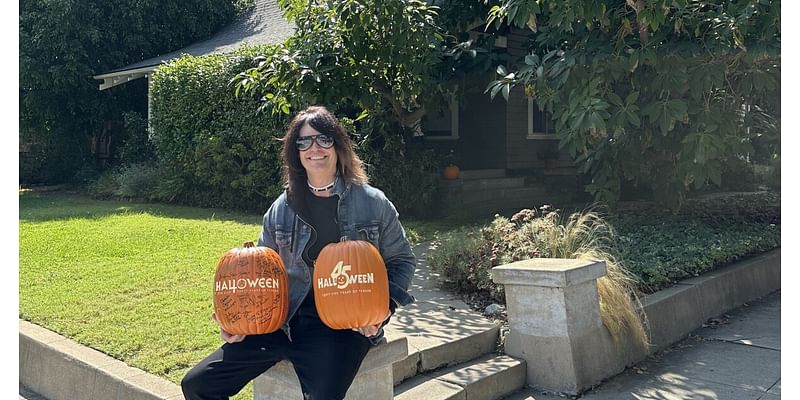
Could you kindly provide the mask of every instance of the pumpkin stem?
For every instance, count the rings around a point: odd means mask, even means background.
[[[252,241],[246,241],[243,246],[244,248],[248,248],[255,247],[254,242]]]

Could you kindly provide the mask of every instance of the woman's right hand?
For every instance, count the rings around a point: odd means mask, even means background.
[[[243,341],[246,337],[246,335],[233,335],[225,331],[217,318],[216,314],[212,312],[211,318],[220,326],[220,335],[222,339],[227,343],[231,344],[236,343]]]

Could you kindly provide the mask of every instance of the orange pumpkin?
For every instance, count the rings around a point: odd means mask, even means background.
[[[324,324],[333,329],[349,329],[382,323],[389,313],[388,276],[384,262],[379,252],[369,241],[346,241],[331,243],[322,249],[315,263],[313,278],[314,297],[318,314]]]
[[[459,167],[453,164],[451,164],[444,168],[443,175],[445,179],[452,180],[457,179],[460,175],[460,171]]]
[[[214,295],[214,308],[217,319],[226,332],[236,335],[254,335],[274,332],[282,326],[288,314],[288,274],[280,257],[272,248],[254,246],[253,242],[245,242],[243,248],[234,248],[225,253],[218,263],[215,276]]]

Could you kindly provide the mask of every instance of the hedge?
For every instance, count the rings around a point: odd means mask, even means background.
[[[270,50],[269,46],[241,48],[230,55],[184,56],[156,70],[152,78],[151,91],[152,100],[151,123],[156,151],[159,161],[169,172],[174,201],[196,206],[229,208],[262,212],[282,191],[280,149],[286,118],[257,112],[258,99],[248,96],[237,97],[229,82],[237,73],[251,66],[255,57]]]

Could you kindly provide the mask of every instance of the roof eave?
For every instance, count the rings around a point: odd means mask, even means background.
[[[100,91],[141,78],[146,76],[156,69],[158,65],[144,67],[130,70],[126,70],[93,76],[94,79],[103,80],[103,82],[98,86]]]

